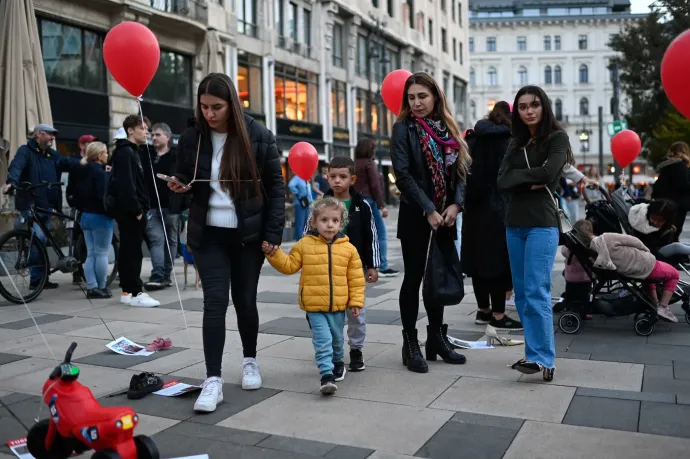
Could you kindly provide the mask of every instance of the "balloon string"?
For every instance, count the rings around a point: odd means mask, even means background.
[[[175,259],[172,254],[168,240],[168,236],[162,209],[160,202],[160,197],[155,172],[153,166],[153,161],[151,157],[148,145],[146,145],[146,149],[148,157],[148,161],[150,166],[154,188],[158,203],[158,208],[164,234],[164,242],[168,252],[172,264]],[[190,349],[193,349],[191,336],[181,295],[175,269],[173,267],[172,273],[185,327],[187,334]],[[142,123],[145,125],[145,120],[141,104],[143,98],[140,96],[136,98]],[[200,367],[197,371],[201,371]],[[146,218],[144,215],[142,218]]]

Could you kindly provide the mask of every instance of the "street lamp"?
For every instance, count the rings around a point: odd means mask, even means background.
[[[581,143],[581,151],[583,155],[583,159],[582,163],[583,167],[586,162],[586,154],[590,151],[589,144],[590,136],[592,132],[584,126],[579,132],[579,139]]]

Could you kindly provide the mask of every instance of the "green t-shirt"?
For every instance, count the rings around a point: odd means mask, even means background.
[[[349,199],[347,200],[340,201],[343,202],[349,214],[352,199]],[[343,234],[347,235],[347,227],[345,226],[342,231]]]

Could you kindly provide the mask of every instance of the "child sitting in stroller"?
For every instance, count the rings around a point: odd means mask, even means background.
[[[599,236],[595,236],[592,223],[586,220],[579,220],[575,226],[577,237],[585,246],[590,248],[598,254],[594,263],[594,267],[605,270],[612,270],[631,279],[663,282],[663,292],[659,300],[655,284],[649,285],[649,295],[657,306],[657,314],[662,318],[671,322],[679,321],[668,306],[679,280],[679,273],[673,266],[657,260],[647,247],[636,237],[617,233],[605,233]]]
[[[586,305],[584,312],[584,319],[588,320],[592,318],[589,308],[590,298],[592,291],[592,280],[576,256],[564,245],[561,248],[561,253],[565,259],[565,268],[563,273],[566,283],[565,292],[563,296],[564,301],[554,306],[554,312],[559,312],[566,307],[571,308],[576,304],[581,305]],[[577,232],[577,222],[575,228]]]

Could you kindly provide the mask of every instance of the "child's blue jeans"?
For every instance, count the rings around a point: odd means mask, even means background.
[[[551,275],[559,240],[559,229],[554,227],[507,227],[506,232],[515,296],[516,308],[524,327],[525,347],[525,359],[540,364],[547,368],[554,368],[555,352],[553,317],[551,298]]]
[[[323,313],[317,312],[308,312],[307,316],[312,332],[312,339],[315,352],[315,359],[321,375],[332,375],[334,368],[334,362],[342,362],[344,357],[344,338],[343,333],[345,321],[345,311],[340,312]]]

